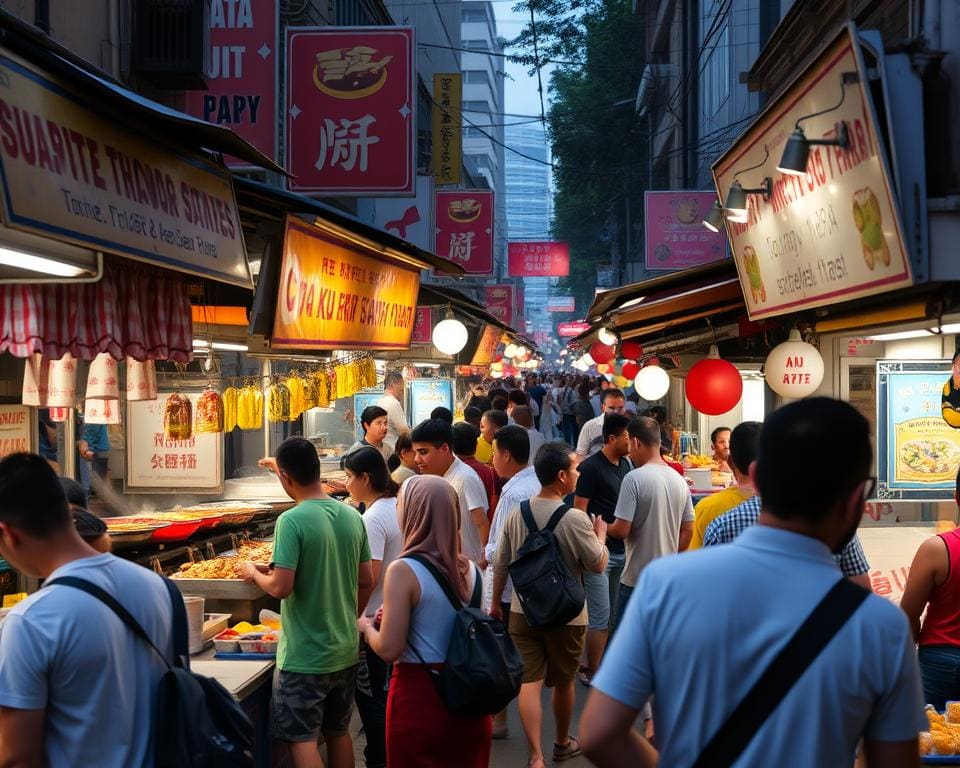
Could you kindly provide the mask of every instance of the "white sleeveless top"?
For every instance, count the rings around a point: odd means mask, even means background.
[[[419,602],[412,611],[406,647],[399,658],[399,662],[418,663],[444,663],[454,623],[455,611],[444,591],[427,568],[412,558],[400,558],[413,571],[420,585],[421,596]],[[471,571],[469,586],[472,594],[475,582],[480,576],[479,569],[474,565]],[[422,658],[418,658],[411,648],[415,648]]]

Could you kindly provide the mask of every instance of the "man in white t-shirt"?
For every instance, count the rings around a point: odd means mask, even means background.
[[[625,399],[621,389],[609,388],[604,390],[600,396],[601,408],[600,415],[586,422],[583,426],[577,441],[576,452],[581,459],[588,457],[600,451],[603,446],[603,438],[602,434],[604,417],[608,414],[622,414],[625,409]]]
[[[453,451],[453,427],[444,420],[432,419],[419,424],[411,434],[416,463],[421,474],[430,474],[442,477],[449,482],[457,494],[460,506],[461,552],[473,562],[481,562],[489,533],[489,522],[487,516],[487,494],[481,479],[475,471],[457,457]]]
[[[67,575],[92,582],[115,598],[139,623],[169,663],[173,661],[172,604],[170,594],[160,577],[147,568],[92,549],[77,533],[61,484],[45,459],[31,454],[13,454],[0,461],[0,554],[23,574],[47,580],[48,585],[14,607],[5,619],[0,636],[0,765],[93,766],[115,768],[153,765],[155,701],[158,683],[166,668],[158,654],[131,631],[111,609],[95,597],[70,586],[48,583]]]
[[[402,404],[404,393],[404,380],[402,374],[398,371],[390,371],[384,377],[384,395],[377,401],[376,405],[386,410],[388,419],[386,436],[383,441],[390,451],[394,450],[399,435],[409,432],[410,428],[407,423]]]

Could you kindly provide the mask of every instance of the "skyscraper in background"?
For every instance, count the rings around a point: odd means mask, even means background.
[[[549,147],[543,126],[537,123],[526,124],[508,125],[505,130],[506,145],[515,151],[506,151],[506,201],[508,236],[510,241],[550,241],[553,212]],[[524,289],[524,306],[517,309],[525,314],[527,332],[537,338],[539,334],[553,335],[551,316],[547,309],[553,278],[522,278]]]

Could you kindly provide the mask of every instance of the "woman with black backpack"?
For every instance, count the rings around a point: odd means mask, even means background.
[[[384,585],[384,603],[381,617],[359,619],[358,626],[368,646],[386,662],[395,662],[387,703],[387,760],[390,768],[444,768],[453,764],[467,768],[485,768],[490,762],[492,719],[489,715],[467,716],[452,712],[442,698],[431,670],[443,670],[458,614],[451,602],[451,594],[462,607],[471,604],[481,577],[479,569],[459,552],[459,518],[457,496],[451,485],[440,477],[424,475],[407,479],[398,498],[398,512],[404,543],[400,556],[388,569]]]

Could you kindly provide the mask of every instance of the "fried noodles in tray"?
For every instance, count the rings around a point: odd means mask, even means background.
[[[241,564],[247,561],[267,565],[272,559],[273,542],[244,542],[237,546],[236,555],[224,555],[210,559],[193,563],[186,563],[180,566],[180,572],[174,577],[193,579],[242,579],[240,568]]]

